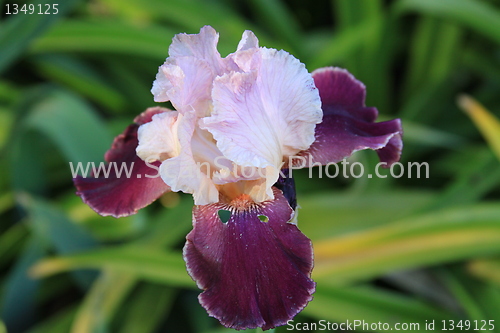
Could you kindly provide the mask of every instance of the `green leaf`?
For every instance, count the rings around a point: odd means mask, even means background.
[[[373,30],[377,28],[380,24],[380,18],[376,18],[365,21],[347,29],[338,32],[330,38],[328,43],[321,48],[314,54],[313,54],[308,62],[308,67],[313,69],[328,66],[347,61],[354,53],[358,52],[367,39],[369,39]],[[349,67],[351,71],[353,70]]]
[[[400,0],[396,7],[399,12],[416,11],[421,13],[452,20],[464,25],[492,39],[497,42],[500,42],[500,12],[494,7],[484,1],[464,0]]]
[[[81,306],[77,312],[70,331],[75,333],[82,332],[104,332],[108,331],[111,320],[114,314],[125,298],[134,286],[136,282],[136,277],[132,274],[123,274],[123,272],[108,270],[104,270],[97,280],[95,280],[91,288],[86,294],[85,298]]]
[[[491,282],[496,284],[500,287],[500,259],[496,258],[491,258],[487,259],[476,259],[470,262],[468,266],[468,271],[477,277]]]
[[[25,194],[20,194],[19,200],[29,214],[33,230],[38,237],[43,240],[60,254],[70,254],[94,247],[98,244],[89,234],[79,226],[70,221],[63,213],[56,208],[40,200],[37,200]],[[95,276],[89,272],[75,272],[74,275],[81,287],[87,287]]]
[[[488,319],[475,299],[474,300],[473,294],[469,288],[473,282],[469,277],[462,276],[462,274],[456,270],[451,270],[443,267],[437,269],[438,276],[443,283],[451,292],[459,302],[467,314],[468,318],[479,321]]]
[[[32,274],[37,277],[41,277],[71,270],[85,268],[100,269],[109,268],[120,272],[135,274],[137,277],[173,286],[195,288],[195,285],[187,273],[181,253],[174,252],[170,253],[145,248],[136,246],[126,246],[122,247],[101,249],[70,256],[47,259],[34,266],[32,270]]]
[[[445,148],[454,150],[458,150],[466,144],[467,142],[466,138],[443,130],[418,123],[410,120],[402,119],[404,138],[405,142],[412,142],[430,147],[441,148]]]
[[[34,58],[33,60],[41,73],[50,80],[61,83],[67,86],[77,92],[100,104],[106,108],[111,109],[116,112],[122,111],[125,105],[125,98],[122,96],[103,79],[93,68],[74,57],[70,57],[61,55],[45,55]]]
[[[64,16],[80,1],[78,0],[67,0],[57,3],[58,14],[36,15],[24,15],[26,14],[11,15],[11,18],[0,25],[0,48],[2,51],[0,54],[0,73],[6,69],[33,41],[36,38],[40,36],[51,26]],[[39,6],[45,9],[45,5],[53,6],[54,2],[49,0],[36,0],[28,2],[34,5],[37,10]]]
[[[435,194],[429,192],[407,191],[389,191],[381,195],[377,193],[349,194],[345,193],[325,193],[305,196],[301,196],[299,201],[301,208],[298,215],[298,227],[315,242],[323,240],[330,237],[362,230],[389,223],[408,216],[429,204],[435,199]],[[316,169],[312,172],[320,171]]]
[[[498,171],[498,161],[490,150],[482,147],[473,147],[474,151],[473,154],[469,154],[463,149],[459,156],[466,160],[461,160],[461,167],[457,169],[455,164],[453,170],[458,173],[453,179],[450,185],[440,192],[442,193],[424,210],[429,210],[462,204],[469,204],[479,200],[486,194],[490,192],[500,184],[500,174]]]
[[[415,92],[431,85],[434,86],[440,84],[452,71],[457,62],[457,55],[461,33],[461,29],[454,24],[443,22],[431,17],[424,17],[420,19],[415,32],[415,36],[412,40],[412,43],[408,73],[406,80],[404,95],[406,99],[410,98]]]
[[[56,314],[44,319],[42,322],[38,323],[32,328],[27,333],[67,333],[70,331],[71,325],[75,315],[76,310],[75,306],[67,306]]]
[[[351,287],[336,287],[323,285],[319,283],[314,298],[304,310],[304,313],[318,319],[328,320],[334,322],[359,321],[363,321],[369,324],[381,322],[387,323],[393,327],[397,323],[419,323],[421,328],[414,331],[425,332],[425,322],[428,320],[441,320],[451,317],[445,312],[432,307],[412,298],[391,292],[367,286]]]
[[[74,163],[81,162],[102,161],[104,153],[110,146],[112,139],[108,131],[92,109],[83,101],[77,97],[69,93],[56,90],[44,100],[34,107],[31,113],[25,121],[26,126],[39,131],[49,137],[59,147],[69,161]]]
[[[12,114],[9,110],[5,109],[0,109],[0,149],[1,151],[8,142],[7,141],[7,140],[10,134],[11,128],[14,120]]]
[[[65,254],[70,254],[94,247],[97,245],[96,241],[83,229],[79,226],[75,224],[62,212],[55,207],[41,200],[33,198],[25,194],[19,194],[19,201],[28,212],[33,230],[39,237],[55,248],[58,253]]]
[[[163,285],[146,284],[142,286],[133,295],[133,302],[129,302],[123,319],[120,320],[121,329],[117,332],[124,333],[135,333],[137,332],[146,333],[158,332],[158,325],[162,323],[169,314],[177,293],[175,289],[169,288]]]
[[[168,54],[169,41],[174,35],[174,31],[157,26],[152,26],[140,27],[118,21],[114,22],[107,20],[90,20],[84,21],[72,20],[60,23],[44,36],[38,39],[30,50],[31,53],[37,55],[41,53],[58,52],[76,52],[104,54],[117,54],[137,56],[155,60],[160,64],[165,59]]]
[[[399,270],[466,259],[481,255],[500,253],[500,226],[497,221],[500,214],[500,204],[482,204],[473,206],[448,209],[401,220],[395,223],[337,237],[332,237],[314,243],[315,255],[315,269],[313,274],[319,283],[345,283],[372,278],[394,270]]]
[[[492,150],[496,155],[500,162],[500,121],[479,103],[471,97],[465,95],[461,95],[458,100],[459,105],[475,123],[475,124],[482,133]]]
[[[5,286],[5,291],[2,302],[1,317],[5,322],[11,331],[22,331],[31,325],[35,318],[35,311],[36,303],[35,296],[41,282],[28,277],[28,269],[37,261],[41,259],[45,252],[45,249],[40,238],[32,237],[29,241],[20,257],[16,262],[13,268],[8,275]]]
[[[239,40],[244,30],[251,30],[255,32],[261,41],[261,45],[266,45],[266,41],[265,34],[259,31],[259,28],[253,25],[249,22],[241,15],[232,10],[231,6],[225,6],[217,1],[191,0],[103,0],[108,6],[119,12],[125,10],[130,15],[137,16],[137,13],[144,18],[142,21],[146,21],[154,19],[170,22],[170,26],[177,27],[175,33],[198,33],[201,27],[206,25],[210,25],[216,29],[221,35],[220,51],[223,55],[234,51]],[[166,39],[162,44],[167,48],[171,39]],[[168,53],[163,52],[163,59]]]
[[[267,26],[269,30],[273,32],[279,40],[286,41],[289,46],[285,49],[291,53],[295,53],[301,58],[303,54],[306,51],[303,46],[303,38],[297,21],[282,0],[251,0],[251,8],[258,12],[256,16],[260,18],[263,25]]]
[[[0,252],[2,255],[0,258],[0,267],[4,267],[19,251],[24,245],[26,241],[28,235],[28,231],[25,223],[20,222],[20,223],[15,224],[8,229],[4,231],[0,235]]]

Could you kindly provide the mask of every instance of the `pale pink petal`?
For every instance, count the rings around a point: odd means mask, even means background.
[[[264,168],[271,166],[278,169],[284,156],[291,156],[309,147],[314,140],[314,126],[321,121],[322,115],[320,98],[311,76],[297,59],[283,51],[262,48],[249,60],[258,65],[254,71],[246,73],[232,73],[216,78],[212,95],[214,100],[214,109],[211,116],[202,120],[202,126],[212,133],[222,153],[238,165]]]
[[[183,57],[187,56],[197,58],[203,60],[208,63],[211,68],[215,69],[215,73],[221,73],[225,67],[224,63],[217,49],[218,38],[219,38],[218,34],[211,26],[203,26],[198,34],[178,34],[173,38],[172,43],[169,48],[169,57],[173,58],[176,57]]]
[[[247,50],[253,48],[259,48],[258,39],[252,31],[247,30],[243,33],[241,41],[238,43],[237,51],[242,51]]]
[[[171,85],[170,89],[164,93],[178,111],[182,113],[189,112],[195,112],[200,118],[210,114],[211,96],[212,84],[216,74],[205,61],[192,57],[183,57],[174,59],[171,63],[167,62],[159,68]]]
[[[137,155],[143,160],[147,162],[161,161],[179,154],[180,146],[177,138],[178,116],[179,115],[177,111],[168,111],[153,116],[151,121],[140,126],[138,130],[138,139],[139,143],[136,149]]]
[[[179,117],[179,121],[177,133],[180,146],[180,152],[178,156],[163,161],[160,167],[160,174],[165,183],[169,185],[172,191],[180,191],[193,194],[194,200],[196,205],[201,205],[218,202],[219,198],[219,193],[214,183],[209,177],[207,173],[207,166],[200,163],[195,160],[192,149],[192,142],[195,130],[197,119],[194,114],[181,115]]]

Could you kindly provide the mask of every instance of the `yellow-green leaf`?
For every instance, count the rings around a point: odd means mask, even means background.
[[[314,246],[315,254],[315,265],[314,276],[318,282],[333,283],[347,283],[375,277],[391,271],[455,261],[479,255],[488,255],[500,253],[500,225],[497,220],[500,215],[500,204],[484,205],[448,209],[401,220],[395,223],[374,228],[370,230],[356,232],[315,242]]]
[[[491,148],[500,161],[500,121],[473,98],[466,95],[461,95],[458,99],[458,104],[469,116],[473,121],[487,141]]]

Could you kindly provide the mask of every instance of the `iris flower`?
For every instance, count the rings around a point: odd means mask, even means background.
[[[309,167],[312,163],[325,164],[338,162],[360,149],[374,149],[388,166],[399,160],[402,145],[400,120],[375,123],[378,109],[365,106],[365,87],[344,69],[331,67],[319,69],[310,74],[299,60],[283,50],[259,47],[257,37],[250,31],[245,31],[236,51],[223,59],[217,50],[218,33],[207,25],[197,34],[179,34],[174,37],[165,63],[160,66],[152,90],[156,102],[171,102],[176,111],[160,107],[149,108],[135,119],[133,124],[115,139],[105,158],[106,162],[134,164],[131,177],[78,177],[74,179],[78,195],[99,214],[119,217],[129,215],[146,206],[168,191],[190,192],[194,196],[193,229],[188,235],[183,251],[188,272],[203,292],[198,296],[201,305],[225,326],[237,329],[260,327],[265,330],[284,324],[302,310],[312,298],[316,286],[310,275],[313,268],[313,251],[311,241],[297,228],[295,189],[293,179],[287,175],[290,167]],[[229,219],[221,219],[221,211],[229,211]]]

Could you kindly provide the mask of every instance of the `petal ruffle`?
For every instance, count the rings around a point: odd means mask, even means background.
[[[97,178],[77,176],[73,180],[77,190],[77,194],[81,196],[82,200],[102,216],[110,215],[116,217],[128,216],[137,212],[137,210],[148,205],[170,189],[157,174],[159,163],[154,163],[149,166],[135,154],[138,143],[137,132],[140,125],[151,121],[153,115],[171,111],[163,108],[155,107],[148,109],[134,120],[135,124],[129,125],[124,132],[115,138],[111,148],[105,155],[106,162],[115,164],[119,171],[123,165],[132,170],[128,178],[124,170],[119,176],[114,167],[109,167],[110,173],[108,177],[101,175]],[[111,165],[107,164],[106,169]]]
[[[278,172],[284,159],[308,148],[314,141],[314,128],[321,120],[322,115],[320,98],[311,76],[298,60],[286,52],[263,48],[252,48],[251,35],[247,34],[243,39],[242,49],[249,46],[249,50],[236,52],[231,57],[242,70],[249,69],[249,72],[235,72],[216,78],[212,94],[214,102],[214,109],[210,117],[203,118],[200,122],[201,127],[211,132],[221,152],[230,160],[239,166],[260,168],[265,170],[266,186],[264,199],[273,199],[271,187],[278,179]]]
[[[150,163],[160,161],[179,155],[180,150],[177,133],[178,123],[178,111],[166,111],[153,116],[150,121],[141,125],[137,130],[138,144],[136,150],[137,155],[143,160]]]
[[[305,157],[311,157],[307,164],[308,167],[313,163],[325,164],[338,162],[359,150],[368,149],[377,150],[380,160],[389,166],[399,160],[402,147],[402,127],[399,119],[383,122],[375,123],[378,112],[376,108],[365,107],[365,97],[366,93],[365,86],[344,69],[329,67],[316,70],[312,74],[321,97],[323,112],[323,122],[317,125],[315,134],[316,139],[309,149],[298,154]]]
[[[197,141],[198,137],[195,137],[197,118],[194,114],[188,113],[179,116],[177,131],[180,149],[179,150],[179,155],[163,161],[160,167],[160,174],[164,182],[170,186],[172,191],[180,191],[193,194],[195,205],[214,203],[219,201],[219,193],[212,179],[209,177],[211,165],[203,162],[197,161],[193,151],[193,146],[197,146],[193,141]],[[216,149],[215,143],[212,143],[213,147],[206,146],[205,153],[210,154],[210,148]]]
[[[192,57],[203,60],[209,64],[211,68],[213,68],[217,74],[221,74],[225,69],[226,64],[224,59],[222,59],[217,49],[217,46],[219,37],[217,32],[210,26],[203,26],[198,34],[188,34],[184,33],[178,34],[172,39],[172,43],[169,48],[169,58],[184,57]]]
[[[261,327],[265,330],[284,324],[302,310],[312,298],[315,288],[315,284],[310,277],[313,266],[313,257],[311,241],[293,224],[289,222],[294,214],[282,192],[275,188],[275,200],[257,203],[250,201],[244,195],[227,204],[221,203],[195,207],[193,214],[194,229],[188,234],[184,254],[189,274],[204,291],[198,298],[210,315],[220,320],[223,325],[237,329]],[[232,213],[227,223],[223,223],[218,215],[219,210],[228,210]]]

